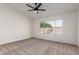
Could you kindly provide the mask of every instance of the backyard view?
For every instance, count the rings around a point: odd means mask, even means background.
[[[62,24],[63,26],[62,22],[63,23],[61,19],[57,20],[47,21],[42,21],[40,24],[40,30],[42,34],[50,33],[54,33],[61,34],[62,32]]]

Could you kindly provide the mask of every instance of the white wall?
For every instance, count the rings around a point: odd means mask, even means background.
[[[26,17],[26,16],[15,9],[11,8],[12,7],[5,5],[7,4],[0,4],[0,44],[2,44],[15,41],[25,39],[27,39],[31,37],[31,20]]]
[[[37,19],[33,21],[33,34],[32,32],[33,37],[40,38],[48,40],[56,41],[61,42],[72,44],[77,44],[77,12],[71,12],[73,13],[69,13],[61,15],[54,17],[47,18],[41,19]],[[44,20],[53,20],[54,19],[62,19],[63,21],[63,34],[61,35],[45,34],[41,34],[40,31],[40,22]]]
[[[79,7],[78,10],[78,14],[77,12],[78,16],[78,48],[79,46]]]

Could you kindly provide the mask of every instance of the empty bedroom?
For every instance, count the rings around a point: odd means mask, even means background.
[[[79,55],[79,3],[0,3],[0,55]]]

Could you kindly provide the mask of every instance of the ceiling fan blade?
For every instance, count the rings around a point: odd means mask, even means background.
[[[47,11],[44,9],[38,9],[38,11]]]
[[[35,8],[27,4],[26,5],[34,9]]]
[[[30,11],[35,11],[33,10],[27,10]]]
[[[43,3],[38,3],[40,4],[35,8],[38,9],[42,4]]]

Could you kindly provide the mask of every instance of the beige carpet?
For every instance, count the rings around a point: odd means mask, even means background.
[[[68,44],[61,43],[50,41],[39,39],[30,39],[26,40],[23,40],[19,41],[6,44],[0,46],[0,54],[3,55],[79,55],[79,48],[77,46]]]

